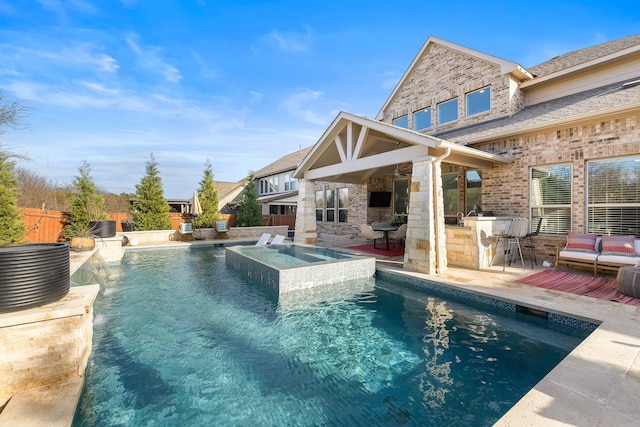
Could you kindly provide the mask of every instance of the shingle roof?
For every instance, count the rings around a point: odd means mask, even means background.
[[[640,44],[640,34],[608,42],[567,53],[553,58],[547,61],[532,67],[527,70],[537,77],[540,77],[577,65],[614,53],[633,46]]]
[[[241,181],[237,182],[227,182],[215,181],[215,188],[218,193],[219,197],[225,196],[240,186],[243,186],[246,182],[246,178]]]
[[[288,170],[295,170],[298,165],[304,158],[313,146],[308,146],[310,147],[302,148],[294,152],[284,156],[259,170],[254,173],[254,177],[257,178]]]
[[[559,98],[528,107],[511,116],[433,135],[453,142],[470,143],[475,143],[509,135],[514,135],[526,130],[535,129],[553,125],[557,123],[564,123],[583,117],[607,112],[615,108],[621,109],[628,108],[640,109],[640,84],[624,88],[620,82]]]

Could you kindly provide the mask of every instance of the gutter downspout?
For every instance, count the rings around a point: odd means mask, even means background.
[[[434,200],[433,201],[434,220],[436,253],[436,273],[440,274],[445,272],[440,270],[442,270],[442,265],[440,243],[440,235],[443,225],[437,216],[439,211],[438,209],[439,205],[440,197],[438,197],[438,193],[437,168],[440,168],[441,161],[451,154],[451,148],[447,148],[445,153],[431,161],[433,168],[432,175]]]

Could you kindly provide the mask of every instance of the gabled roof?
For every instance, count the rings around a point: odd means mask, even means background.
[[[497,155],[456,144],[441,139],[372,119],[341,111],[294,172],[294,178],[351,183],[362,183],[375,174],[393,174],[398,165],[410,162],[427,156],[434,157],[447,155],[445,162],[486,169],[492,167],[494,162],[507,163],[511,161]]]
[[[527,80],[533,77],[525,68],[514,62],[509,61],[460,45],[432,36],[430,36],[423,45],[389,96],[376,116],[376,119],[383,120],[383,113],[414,69],[420,61],[426,50],[433,44],[437,44],[462,53],[471,56],[475,57],[488,62],[499,64],[502,75],[512,73],[521,80]]]
[[[640,34],[628,37],[573,51],[553,58],[540,64],[529,68],[529,71],[537,78],[552,74],[562,70],[591,62],[607,56],[622,52],[630,48],[635,48],[640,49]]]
[[[272,175],[295,170],[296,168],[312,147],[301,148],[292,153],[286,155],[255,172],[254,173],[254,178],[257,179]]]

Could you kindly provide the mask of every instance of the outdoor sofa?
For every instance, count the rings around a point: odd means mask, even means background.
[[[569,232],[567,239],[567,245],[563,248],[556,248],[556,258],[555,269],[558,270],[560,264],[571,266],[591,268],[595,278],[598,270],[617,271],[620,267],[635,266],[640,265],[640,240],[634,236],[598,236],[594,234],[582,234]]]

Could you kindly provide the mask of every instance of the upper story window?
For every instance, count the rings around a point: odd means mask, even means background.
[[[431,108],[427,108],[422,110],[414,112],[413,117],[413,129],[416,130],[426,129],[431,127]]]
[[[291,174],[286,174],[284,177],[284,190],[287,191],[292,191],[296,189],[296,181],[292,176]]]
[[[458,119],[458,99],[456,98],[451,100],[438,104],[437,108],[438,120],[438,124],[442,124],[450,122]]]
[[[530,168],[530,226],[538,223],[539,219],[543,218],[541,233],[566,235],[571,229],[572,187],[572,169],[570,163],[557,165],[538,166]]]
[[[392,124],[399,127],[408,128],[408,115],[406,115],[393,119]]]
[[[491,92],[490,87],[486,87],[481,89],[467,94],[466,97],[466,115],[469,116],[490,110],[490,102]]]

